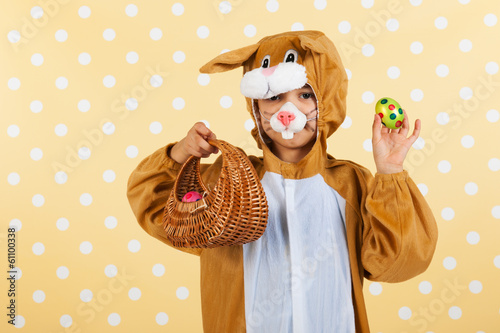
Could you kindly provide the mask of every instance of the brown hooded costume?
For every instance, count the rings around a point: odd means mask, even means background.
[[[274,331],[335,331],[328,321],[311,328],[310,324],[336,313],[343,313],[336,319],[337,331],[369,332],[362,289],[364,277],[372,281],[393,282],[404,281],[425,271],[431,261],[437,241],[437,227],[432,212],[415,184],[405,171],[395,174],[376,174],[374,178],[367,169],[350,161],[338,160],[327,154],[327,139],[342,123],[345,117],[347,86],[347,78],[339,56],[333,44],[323,33],[315,31],[302,31],[285,33],[264,38],[258,43],[220,55],[200,69],[203,73],[221,72],[244,66],[244,74],[263,66],[263,58],[268,57],[267,66],[276,66],[285,61],[288,50],[296,50],[294,62],[305,67],[307,82],[316,95],[318,110],[317,139],[310,152],[297,163],[285,163],[275,156],[266,144],[253,99],[247,96],[247,108],[256,124],[252,134],[263,153],[263,157],[249,156],[264,186],[269,203],[268,229],[260,240],[245,245],[207,249],[177,248],[200,256],[203,326],[205,332],[264,332],[261,324],[266,325],[276,318],[281,322]],[[133,211],[141,227],[152,236],[171,246],[164,233],[162,218],[164,206],[181,166],[169,157],[173,143],[159,149],[140,163],[129,178],[127,195]],[[330,260],[324,260],[310,244],[319,244],[319,240],[325,233],[307,234],[311,228],[322,228],[323,217],[332,227],[337,238],[334,247],[341,254]],[[314,269],[303,272],[296,286],[293,279],[294,259],[304,264],[310,258],[296,251],[307,251],[318,255],[313,258]],[[202,164],[201,169],[204,182],[213,188],[223,161],[219,158],[212,165]],[[311,194],[298,198],[309,186],[322,193],[332,192],[324,197],[335,201],[325,204],[309,200]],[[287,288],[272,296],[285,280],[268,281],[283,267],[290,270]],[[333,273],[332,285],[338,277],[344,283],[330,288],[327,277]],[[280,264],[281,257],[290,259],[292,264]],[[306,214],[319,214],[312,220]],[[343,269],[347,269],[347,276],[340,275]],[[333,266],[322,271],[331,261]],[[305,299],[321,297],[321,301]],[[302,87],[298,86],[285,88],[290,90]],[[273,245],[285,239],[277,248]],[[285,91],[271,91],[272,95]],[[331,296],[323,287],[336,295]],[[317,307],[308,310],[312,303]],[[315,204],[313,210],[306,207]],[[314,314],[302,314],[310,310]],[[242,86],[242,91],[250,88]]]

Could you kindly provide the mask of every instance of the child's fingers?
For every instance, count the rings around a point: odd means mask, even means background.
[[[377,142],[380,140],[381,136],[381,119],[379,115],[375,114],[374,121],[372,127],[372,142]]]
[[[216,139],[216,135],[202,122],[197,122],[192,129],[193,133],[190,133],[193,139],[193,148],[195,152],[202,154],[207,154],[218,153],[218,149],[208,143],[208,139]],[[203,156],[194,155],[200,157],[205,157]]]

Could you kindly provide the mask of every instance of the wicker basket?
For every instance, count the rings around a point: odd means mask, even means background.
[[[267,224],[268,208],[266,197],[261,183],[255,169],[244,153],[237,148],[222,140],[209,140],[210,144],[216,147],[221,151],[223,160],[219,177],[214,188],[210,189],[203,183],[200,173],[200,158],[193,156],[189,157],[182,167],[164,209],[163,224],[167,237],[175,247],[210,248],[223,246],[240,245],[257,240],[264,232]],[[204,198],[195,202],[182,202],[182,196],[190,191],[198,191]]]

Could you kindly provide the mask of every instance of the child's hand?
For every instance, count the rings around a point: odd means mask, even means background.
[[[409,121],[406,111],[402,127],[398,129],[391,130],[385,126],[381,127],[381,119],[376,113],[372,129],[373,133],[372,140],[374,158],[377,170],[378,173],[385,174],[395,173],[403,171],[403,163],[407,153],[413,144],[417,139],[419,135],[421,127],[421,123],[419,119],[416,120],[414,130],[411,136],[407,137],[409,130]]]
[[[203,122],[197,122],[188,132],[185,138],[184,138],[173,147],[171,151],[171,158],[182,165],[191,155],[205,158],[209,156],[213,153],[218,153],[218,149],[208,143],[208,139],[216,139],[216,135],[209,129],[206,126]]]

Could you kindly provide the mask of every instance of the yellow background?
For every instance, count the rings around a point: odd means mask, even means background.
[[[387,1],[267,1],[263,0],[151,1],[42,0],[38,1],[3,1],[0,13],[1,211],[1,332],[201,332],[201,320],[198,258],[177,252],[147,235],[137,224],[126,199],[126,185],[129,174],[143,158],[168,143],[181,139],[196,121],[205,120],[218,137],[243,148],[250,154],[259,154],[249,131],[249,118],[239,88],[241,70],[209,76],[199,76],[198,68],[221,52],[252,44],[267,35],[298,29],[322,30],[335,42],[349,73],[348,119],[329,141],[329,153],[338,158],[353,160],[375,171],[370,148],[374,103],[383,96],[395,98],[408,113],[411,122],[420,117],[424,126],[419,140],[407,157],[406,166],[435,213],[441,235],[431,267],[423,274],[407,282],[392,285],[366,282],[364,289],[372,332],[500,332],[500,138],[499,103],[500,12],[497,0]],[[16,286],[18,329],[7,324],[7,226],[17,227],[16,264],[19,270]],[[115,37],[109,39],[105,29],[113,29]],[[111,75],[116,84],[108,84]]]

